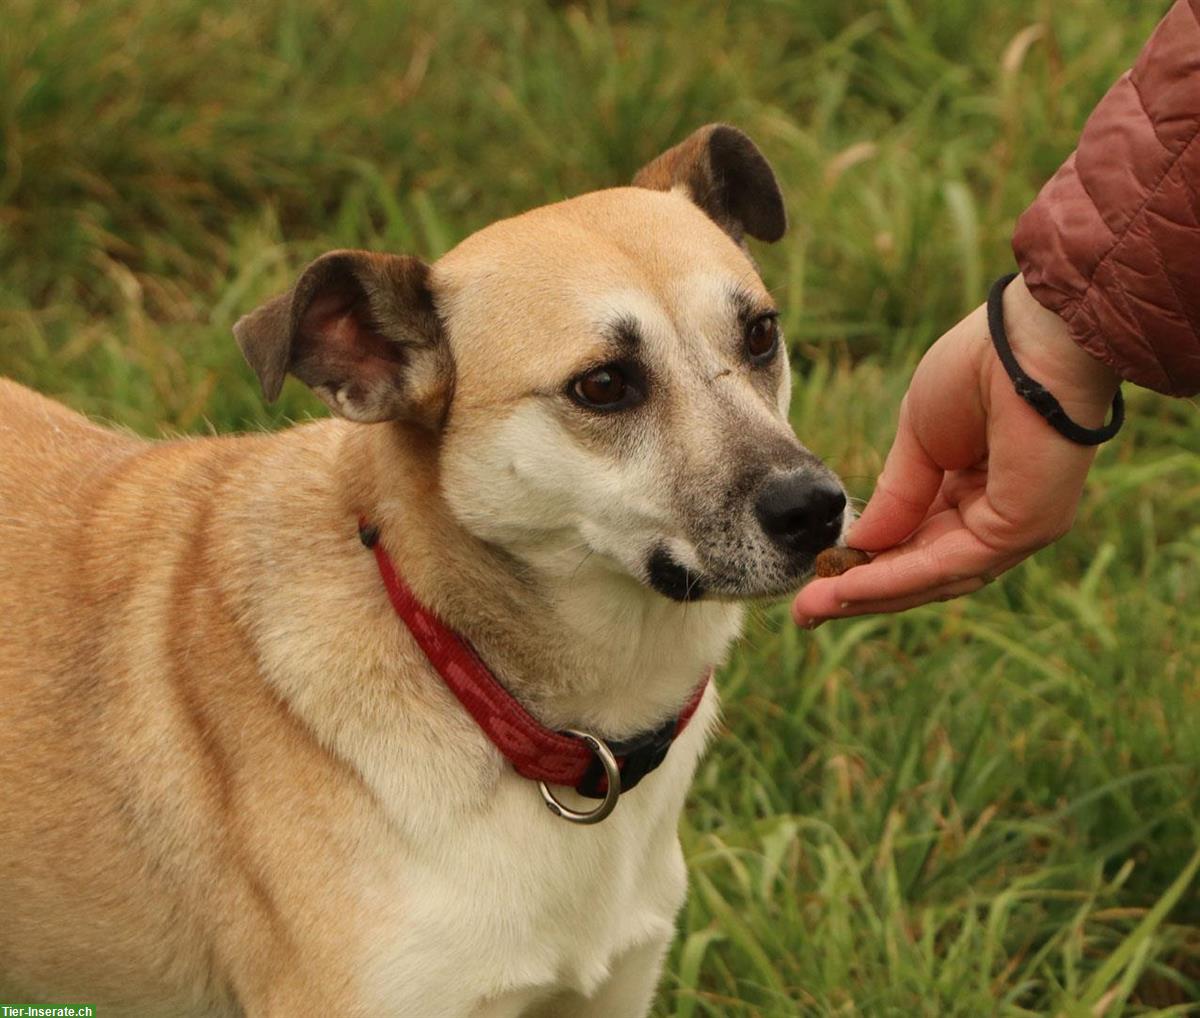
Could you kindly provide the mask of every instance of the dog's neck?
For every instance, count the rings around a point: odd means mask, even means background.
[[[715,602],[675,603],[583,549],[546,544],[518,555],[491,546],[470,535],[453,516],[439,492],[434,440],[407,429],[384,426],[350,429],[343,440],[347,488],[361,511],[379,528],[397,568],[418,598],[473,643],[496,676],[544,724],[552,728],[583,727],[609,738],[624,738],[653,727],[678,712],[707,671],[720,663],[742,624],[740,605]]]

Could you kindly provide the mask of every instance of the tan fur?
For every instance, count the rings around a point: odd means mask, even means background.
[[[618,188],[536,211],[482,230],[433,267],[431,276],[454,367],[453,382],[421,388],[452,402],[440,431],[429,412],[375,425],[328,419],[270,435],[149,442],[97,426],[43,397],[0,379],[0,962],[0,999],[89,1000],[105,1015],[468,1015],[483,1017],[643,1014],[684,887],[674,822],[716,706],[712,695],[666,761],[597,829],[569,828],[542,808],[535,787],[514,774],[433,673],[386,600],[373,559],[356,538],[360,514],[380,525],[385,545],[418,597],[471,639],[496,673],[546,723],[625,737],[675,712],[702,671],[718,663],[740,622],[740,607],[725,600],[678,605],[650,591],[603,553],[585,560],[548,530],[508,539],[485,531],[504,513],[473,502],[502,471],[497,433],[552,419],[563,381],[600,340],[588,334],[590,307],[626,290],[678,325],[681,370],[717,379],[735,370],[693,310],[708,274],[731,278],[768,299],[744,252],[682,195]],[[457,980],[420,987],[421,951],[445,942],[404,931],[416,920],[437,924],[460,887],[483,929],[507,930],[480,942]],[[778,410],[779,395],[713,381],[722,414],[741,414],[741,431],[799,450]],[[680,470],[695,468],[720,435],[700,415],[680,433]],[[560,916],[581,943],[521,930],[523,912]],[[463,996],[477,973],[483,990]]]

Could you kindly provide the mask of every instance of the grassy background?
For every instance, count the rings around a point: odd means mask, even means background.
[[[484,223],[535,204],[617,182],[700,123],[728,119],[753,134],[785,182],[794,229],[783,243],[757,253],[783,305],[797,373],[794,423],[865,498],[890,440],[893,415],[916,357],[1012,264],[1007,244],[1016,216],[1069,150],[1088,111],[1135,54],[1166,3],[1134,0],[1019,0],[987,5],[961,0],[545,3],[413,0],[6,0],[0,43],[0,371],[86,411],[151,434],[276,426],[319,405],[293,382],[276,408],[265,408],[228,332],[236,316],[283,287],[308,257],[333,246],[368,246],[435,256]],[[1195,405],[1133,392],[1127,431],[1101,453],[1076,529],[1068,538],[974,598],[897,617],[830,624],[811,636],[790,627],[783,605],[762,610],[723,679],[729,728],[701,769],[683,829],[694,882],[655,1014],[659,1016],[893,1015],[897,1016],[1200,1014],[1200,905],[1195,888],[1200,750],[1200,424]]]

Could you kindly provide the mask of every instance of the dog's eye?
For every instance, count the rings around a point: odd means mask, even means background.
[[[616,364],[602,366],[592,370],[575,380],[570,387],[571,395],[579,402],[588,407],[604,409],[618,409],[632,405],[641,400],[641,391],[630,377],[627,370]]]
[[[779,329],[776,314],[770,313],[759,317],[747,325],[745,337],[746,348],[752,360],[757,363],[764,363],[774,357],[779,341]]]

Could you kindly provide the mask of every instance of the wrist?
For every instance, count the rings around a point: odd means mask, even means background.
[[[1018,275],[1004,293],[1004,317],[1009,339],[1014,355],[1024,371],[1045,386],[1058,400],[1068,414],[1087,427],[1098,427],[1105,419],[1121,379],[1110,367],[1090,354],[1074,340],[1065,321],[1037,301],[1029,291],[1022,277]]]

